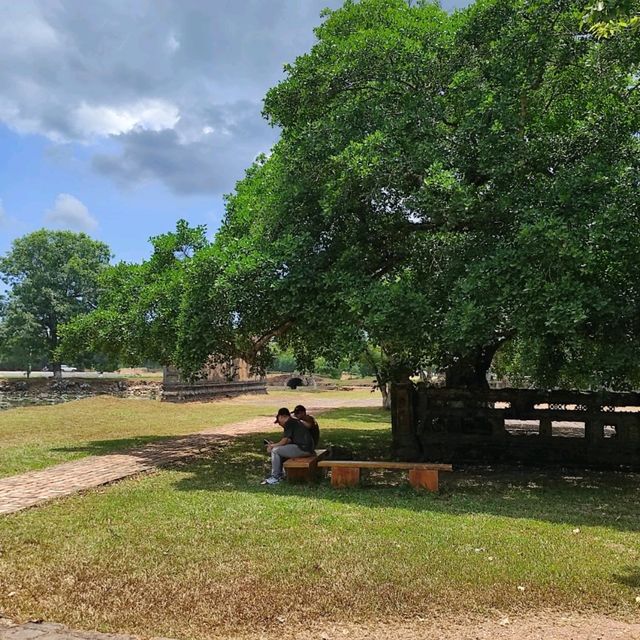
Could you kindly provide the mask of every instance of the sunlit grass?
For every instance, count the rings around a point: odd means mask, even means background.
[[[301,628],[318,621],[355,622],[463,612],[562,610],[638,615],[635,597],[640,595],[640,519],[638,475],[588,473],[569,477],[561,473],[511,469],[466,469],[443,476],[440,495],[417,493],[408,487],[403,473],[370,474],[359,489],[333,490],[326,480],[316,485],[281,485],[271,488],[258,485],[268,468],[258,435],[222,445],[208,457],[0,520],[0,608],[8,617],[49,619],[80,627],[155,636],[207,638],[239,631]],[[322,416],[323,438],[361,456],[376,457],[387,455],[390,435],[387,413],[374,409],[343,409]]]
[[[233,399],[202,403],[175,404],[143,399],[125,399],[108,396],[99,396],[51,406],[17,408],[0,412],[0,477],[43,468],[89,455],[107,453],[142,444],[162,437],[185,434],[265,415],[265,425],[280,405],[294,405],[301,402],[313,406],[314,402],[328,404],[348,398],[352,401],[368,397],[365,392],[338,392],[310,393],[275,390],[267,395],[244,396]]]

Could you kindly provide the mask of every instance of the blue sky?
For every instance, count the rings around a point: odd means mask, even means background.
[[[311,47],[322,7],[339,7],[342,0],[103,0],[93,3],[82,0],[0,0],[0,42],[4,43],[0,64],[0,225],[0,253],[7,251],[13,239],[41,227],[81,230],[109,244],[117,260],[138,261],[149,254],[148,237],[171,230],[180,217],[215,231],[223,214],[223,194],[229,192],[258,153],[268,150],[278,135],[260,116],[264,92],[282,77],[282,66]],[[467,4],[462,0],[442,2],[446,9]]]

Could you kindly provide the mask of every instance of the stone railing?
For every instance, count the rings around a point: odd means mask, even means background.
[[[392,388],[393,435],[395,454],[402,459],[421,459],[433,461],[516,461],[546,464],[572,464],[609,467],[626,466],[640,469],[640,393],[586,392],[556,390],[490,389],[479,391],[430,387],[408,383]]]
[[[184,402],[229,397],[249,393],[266,393],[266,383],[262,380],[223,382],[217,382],[206,380],[202,380],[191,383],[183,383],[163,384],[162,400],[172,402]]]

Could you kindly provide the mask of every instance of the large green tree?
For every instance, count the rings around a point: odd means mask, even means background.
[[[608,39],[595,38],[583,20],[589,4],[576,0],[482,0],[451,16],[432,3],[397,0],[361,0],[327,13],[312,50],[286,68],[286,78],[266,96],[265,115],[283,134],[269,156],[258,160],[227,201],[226,219],[214,242],[180,263],[170,358],[185,372],[195,372],[210,353],[241,354],[263,367],[273,338],[293,349],[302,366],[318,356],[359,358],[368,345],[377,345],[386,377],[399,379],[430,365],[445,370],[450,385],[483,386],[495,354],[502,349],[505,367],[523,363],[536,383],[624,386],[640,380],[639,302],[640,278],[635,259],[640,249],[639,211],[640,41],[629,28]],[[113,304],[114,323],[123,316]]]
[[[640,3],[636,0],[596,0],[587,7],[587,11],[583,18],[585,24],[589,25],[590,31],[600,38],[609,38],[626,31],[635,32],[636,35],[640,33]]]
[[[110,250],[106,244],[92,239],[85,234],[66,231],[52,231],[42,229],[15,240],[10,251],[0,259],[0,276],[9,289],[1,309],[0,326],[1,350],[6,356],[12,354],[23,354],[25,367],[32,361],[37,362],[45,359],[58,377],[61,373],[60,362],[56,352],[60,341],[59,329],[61,325],[80,315],[95,310],[98,294],[98,275],[109,264]],[[86,349],[79,349],[76,358],[86,357]]]
[[[367,333],[381,344],[394,336],[390,352],[406,356],[412,365],[431,361],[446,369],[451,384],[480,384],[496,350],[510,340],[537,346],[529,365],[538,382],[554,383],[560,373],[589,367],[581,383],[619,385],[637,376],[638,273],[634,257],[638,249],[638,170],[640,117],[638,67],[640,42],[630,33],[621,33],[615,42],[599,42],[581,25],[584,3],[499,1],[480,2],[451,18],[428,3],[410,8],[403,1],[347,3],[317,30],[318,44],[288,69],[288,78],[269,93],[264,111],[284,129],[280,149],[289,173],[286,181],[301,186],[290,227],[304,226],[317,238],[329,238],[341,269],[354,273],[343,258],[363,267],[354,290]]]

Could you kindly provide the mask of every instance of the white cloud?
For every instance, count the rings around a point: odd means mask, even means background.
[[[223,108],[210,108],[198,114],[194,121],[187,118],[174,129],[164,129],[156,131],[137,129],[112,138],[119,143],[117,153],[97,153],[92,162],[94,170],[109,177],[125,187],[132,187],[148,181],[160,181],[177,194],[212,193],[222,193],[230,191],[259,152],[269,150],[275,141],[277,132],[263,124],[255,115],[257,105],[247,102],[238,102]],[[195,128],[198,122],[207,122],[203,129]]]
[[[121,182],[135,184],[149,178],[181,193],[230,191],[241,167],[247,167],[258,153],[267,151],[277,135],[261,117],[261,102],[267,89],[282,79],[282,66],[310,48],[314,40],[313,28],[320,23],[320,11],[326,6],[338,8],[344,0],[241,0],[211,0],[204,2],[177,0],[156,0],[81,2],[74,0],[21,0],[0,2],[0,88],[0,122],[18,132],[44,136],[55,143],[82,143],[81,160]],[[236,105],[251,105],[250,112],[235,113]],[[442,5],[463,4],[468,0],[444,0]],[[126,161],[128,176],[118,164],[119,159]],[[159,146],[169,141],[170,148]]]
[[[167,41],[166,45],[169,50],[171,53],[175,53],[180,47],[180,43],[178,39],[176,37],[174,33],[171,33],[168,38]]]
[[[88,209],[80,200],[69,194],[58,194],[52,209],[46,211],[44,221],[46,225],[77,231],[91,232],[97,229],[98,224],[96,219],[91,215]]]
[[[0,121],[19,132],[41,134],[54,141],[96,142],[96,138],[122,134],[139,128],[150,131],[175,128],[181,116],[196,120],[197,113],[210,106],[221,107],[243,100],[256,104],[255,117],[260,122],[260,102],[266,90],[282,76],[282,64],[308,49],[313,41],[312,28],[320,22],[320,10],[327,4],[339,7],[343,0],[306,0],[302,3],[292,3],[288,0],[244,0],[240,4],[227,0],[212,0],[206,3],[163,0],[160,7],[152,0],[124,3],[119,0],[79,3],[72,0],[45,2],[25,0],[0,4],[0,40],[3,44],[3,54],[0,58]],[[197,128],[200,132],[208,123],[202,120]]]
[[[49,55],[53,51],[59,48],[61,44],[59,36],[55,29],[47,20],[34,0],[21,0],[21,3],[3,3],[1,7],[2,11],[2,19],[0,23],[0,40],[3,44],[3,55],[19,55],[23,54],[30,55],[42,53]],[[20,28],[16,28],[16,24],[20,24]]]
[[[8,221],[8,218],[1,199],[0,200],[0,228],[4,226],[5,226]]]
[[[79,132],[88,137],[96,135],[101,136],[122,134],[137,128],[142,130],[159,131],[165,129],[173,129],[179,119],[179,110],[173,104],[160,100],[141,101],[124,107],[93,106],[83,103],[75,110],[75,121]]]

